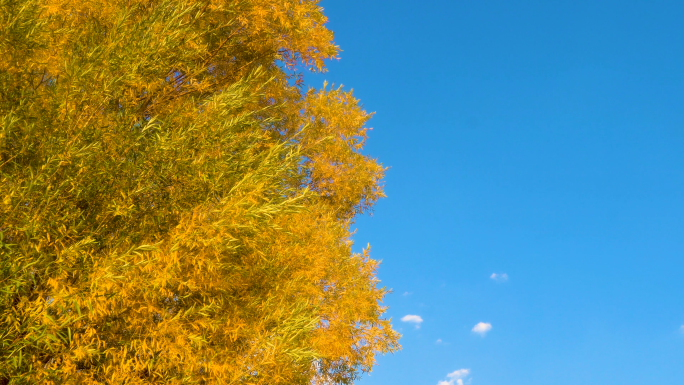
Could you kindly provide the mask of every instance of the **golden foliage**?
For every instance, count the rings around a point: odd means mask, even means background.
[[[383,166],[362,153],[369,116],[350,93],[338,88],[301,91],[301,69],[324,72],[324,61],[338,55],[321,8],[312,0],[0,0],[0,384],[348,384],[373,366],[375,353],[396,351],[398,336],[383,315],[381,301],[387,290],[377,286],[376,263],[367,252],[353,254],[350,229],[354,216],[369,209],[382,194]]]

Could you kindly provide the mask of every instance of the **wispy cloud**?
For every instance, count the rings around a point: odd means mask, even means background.
[[[439,381],[437,385],[464,385],[464,380],[468,379],[470,373],[470,369],[460,369],[455,371],[448,374],[446,380]]]
[[[412,293],[407,291],[403,293],[403,296],[408,296],[412,294]]]
[[[490,279],[500,283],[506,282],[508,280],[508,276],[507,273],[493,273],[490,275]]]
[[[400,319],[403,322],[412,323],[416,325],[416,328],[420,328],[420,325],[423,321],[422,317],[421,317],[417,315],[406,315]]]
[[[680,329],[679,330],[683,335],[684,333],[684,325],[681,325]]]
[[[484,337],[488,331],[489,332],[492,328],[492,325],[489,323],[480,322],[472,328],[472,332],[475,333],[479,334]]]

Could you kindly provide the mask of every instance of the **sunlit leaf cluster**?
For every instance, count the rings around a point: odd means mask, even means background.
[[[351,93],[335,87],[304,91],[301,75],[306,71],[325,71],[324,62],[338,55],[320,6],[313,0],[0,0],[0,384],[348,384],[373,367],[375,354],[396,351],[398,336],[383,315],[382,299],[386,292],[376,280],[377,263],[367,253],[352,252],[351,227],[355,216],[368,211],[382,194],[383,166],[362,152],[369,117]]]

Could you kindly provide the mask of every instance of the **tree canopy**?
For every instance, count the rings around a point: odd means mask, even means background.
[[[368,247],[361,253],[352,252],[352,221],[382,197],[383,165],[362,152],[370,116],[349,91],[329,86],[305,90],[302,75],[307,71],[325,71],[325,62],[339,54],[321,7],[313,0],[0,0],[0,384],[348,384],[373,367],[375,354],[397,350],[399,337],[383,314],[382,298],[388,292],[376,280],[377,262],[370,258]]]

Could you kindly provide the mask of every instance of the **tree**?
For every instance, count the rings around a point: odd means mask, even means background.
[[[350,227],[356,215],[368,211],[382,194],[383,165],[362,153],[369,117],[351,93],[336,87],[302,91],[302,71],[325,71],[324,62],[339,53],[317,0],[0,0],[0,384],[347,384],[373,367],[375,354],[397,350],[398,335],[383,316],[382,298],[386,293],[375,277],[377,265],[367,252],[353,253]]]

